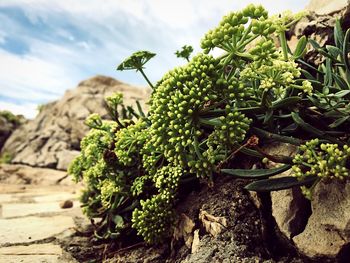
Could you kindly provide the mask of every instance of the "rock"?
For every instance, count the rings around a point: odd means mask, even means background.
[[[56,168],[60,170],[67,170],[71,161],[77,156],[78,156],[80,152],[75,150],[69,151],[71,150],[62,150],[64,151],[59,151],[57,154],[58,161],[57,166]]]
[[[75,225],[72,217],[68,216],[59,215],[57,216],[47,217],[43,217],[33,216],[10,219],[0,219],[0,246],[11,244],[15,244],[19,243],[39,241],[47,238],[54,237],[59,234],[66,230],[73,228]]]
[[[313,12],[314,12],[318,15],[326,15],[335,13],[340,11],[347,7],[349,4],[348,0],[311,0],[309,4],[307,5],[306,10]]]
[[[24,165],[10,164],[0,164],[0,183],[14,184],[18,184],[45,185],[55,185],[59,183],[61,185],[76,185],[71,179],[62,181],[61,179],[64,178],[67,174],[66,172],[53,169],[32,167]]]
[[[131,86],[111,78],[102,76],[97,76],[81,82],[76,89],[70,90],[66,92],[62,99],[42,106],[40,112],[36,118],[23,125],[12,134],[6,142],[2,151],[14,156],[12,163],[23,164],[38,167],[46,167],[66,170],[72,159],[77,155],[80,148],[80,141],[89,129],[84,123],[85,118],[92,113],[97,113],[105,118],[109,117],[105,108],[104,98],[116,92],[122,92],[124,95],[124,101],[125,105],[135,105],[136,100],[140,101],[141,105],[145,106],[145,100],[149,97],[150,90]]]
[[[302,253],[312,258],[319,257],[323,257],[336,258],[345,248],[349,254],[350,236],[350,183],[333,180],[330,182],[321,182],[315,187],[311,203],[312,209],[312,213],[303,232],[293,238],[294,243]]]
[[[292,51],[294,50],[300,37],[303,36],[313,39],[322,47],[329,45],[333,45],[334,43],[333,31],[336,19],[340,19],[344,31],[350,27],[350,21],[349,16],[350,10],[350,6],[347,0],[312,0],[306,9],[310,12],[290,29],[288,35],[290,39],[288,43]],[[303,58],[311,64],[319,65],[324,59],[324,57],[320,55],[309,45],[308,51]]]
[[[25,122],[24,116],[20,115],[15,115],[10,112],[6,111],[0,111],[0,151],[8,138],[12,133],[14,130],[18,128],[21,124]]]
[[[17,246],[5,247],[0,248],[0,262],[7,262],[11,263],[11,262],[15,263],[20,262],[28,263],[37,262],[55,263],[60,262],[78,262],[66,254],[59,245],[53,244],[34,244],[26,246],[21,245]]]
[[[74,207],[73,206],[73,201],[69,200],[64,200],[66,201],[62,201],[60,204],[60,208],[65,209]]]
[[[308,217],[310,213],[310,206],[309,201],[305,199],[301,192],[299,187],[293,187],[295,188],[284,190],[271,192],[272,214],[275,219],[280,231],[288,238],[291,238],[296,235],[302,232],[305,226]],[[296,152],[297,148],[291,144],[283,143],[274,143],[269,145],[263,150],[268,154],[272,155],[293,156]],[[281,177],[288,176],[292,176],[291,169],[273,177]],[[266,164],[268,168],[272,168],[276,166],[276,164],[270,161]]]

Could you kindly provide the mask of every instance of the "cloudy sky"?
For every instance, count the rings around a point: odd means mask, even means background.
[[[73,88],[82,80],[97,74],[107,75],[128,83],[145,87],[145,81],[133,71],[115,71],[116,66],[126,57],[137,50],[148,50],[158,54],[148,65],[145,71],[154,83],[167,71],[183,62],[174,55],[175,51],[185,44],[191,45],[199,52],[199,41],[207,31],[217,25],[222,16],[233,10],[238,10],[250,3],[262,3],[271,13],[278,13],[284,10],[301,11],[307,4],[308,0],[257,0],[251,1],[221,0],[103,0],[0,0],[0,110],[4,109],[33,118],[36,114],[36,106],[60,98],[67,89]]]

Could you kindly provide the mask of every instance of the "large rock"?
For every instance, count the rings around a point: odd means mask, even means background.
[[[24,164],[32,166],[55,168],[65,170],[72,159],[77,155],[80,148],[80,141],[88,130],[83,121],[92,113],[98,113],[102,116],[107,117],[107,112],[105,108],[104,98],[109,95],[115,92],[122,92],[124,95],[124,103],[127,105],[134,105],[136,100],[140,101],[141,105],[145,105],[145,101],[149,95],[149,90],[144,88],[137,88],[121,82],[109,77],[97,76],[81,82],[76,89],[67,91],[61,100],[44,105],[36,118],[16,130],[7,141],[2,151],[14,156],[12,163]]]
[[[291,50],[294,50],[300,37],[303,36],[316,40],[321,47],[334,44],[334,39],[333,30],[337,19],[340,19],[343,30],[350,28],[350,6],[348,0],[312,0],[306,8],[308,12],[306,16],[299,21],[296,25],[292,27],[288,34],[290,38],[289,43]],[[324,59],[324,57],[320,55],[311,48],[309,44],[310,49],[304,57],[309,63],[317,65],[321,63]]]
[[[310,214],[310,206],[309,202],[302,194],[299,187],[294,187],[291,189],[271,192],[272,210],[272,214],[280,231],[288,238],[291,238],[303,231],[308,217]],[[265,152],[274,156],[280,155],[281,156],[293,156],[297,151],[297,147],[293,145],[285,143],[269,143],[264,149]],[[288,176],[292,176],[292,170],[290,169],[278,175],[275,175],[274,178]],[[276,167],[276,163],[268,161],[267,168],[272,168]]]
[[[17,116],[7,111],[0,111],[0,150],[1,150],[9,136],[11,135],[13,131],[19,127],[25,120],[23,116]]]
[[[321,182],[316,185],[311,203],[312,208],[312,212],[304,231],[300,234],[294,237],[293,240],[300,251],[307,256],[315,258],[320,257],[326,257],[333,258],[340,257],[343,252],[349,256],[350,251],[349,247],[350,243],[350,184],[347,182],[341,182],[333,179],[330,183]]]
[[[349,5],[349,4],[348,0],[311,0],[309,4],[307,5],[306,10],[313,12],[314,12],[319,15],[327,15],[336,13],[341,11]]]

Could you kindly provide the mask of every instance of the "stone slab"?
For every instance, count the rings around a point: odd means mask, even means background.
[[[32,216],[20,218],[10,219],[0,219],[0,246],[6,244],[27,243],[44,239],[58,235],[64,231],[69,229],[75,227],[73,219],[69,216],[57,215],[59,216],[44,217],[40,217]]]
[[[60,207],[60,203],[59,201],[57,202],[35,203],[14,203],[2,204],[2,213],[0,216],[3,218],[8,218],[21,217],[29,215],[41,214],[42,213],[48,213],[63,212],[68,210],[72,208],[68,208],[64,210]],[[73,207],[75,206],[79,206],[79,202],[77,201],[73,203]]]
[[[1,255],[0,253],[0,262],[3,263],[59,263],[68,262],[59,259],[59,256],[55,255]]]
[[[22,246],[16,246],[4,247],[0,248],[0,255],[56,255],[61,256],[63,253],[61,248],[59,245],[48,243],[44,244],[34,244],[26,246],[20,245]]]

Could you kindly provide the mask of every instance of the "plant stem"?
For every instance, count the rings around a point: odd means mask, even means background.
[[[282,48],[284,59],[286,61],[288,61],[288,50],[287,43],[286,39],[285,32],[280,32],[282,33],[279,33],[280,44]]]
[[[139,70],[147,82],[154,91],[154,87],[150,81],[145,74],[142,68],[139,69]]]

